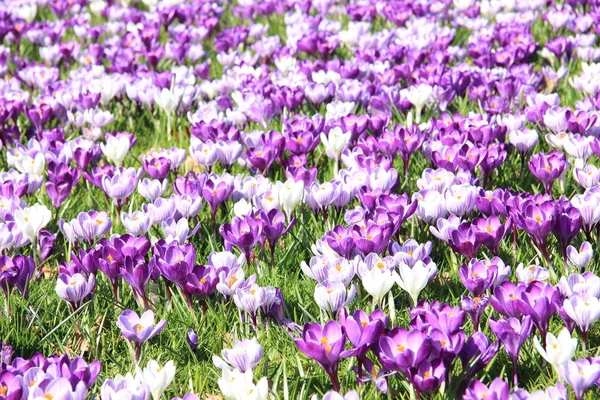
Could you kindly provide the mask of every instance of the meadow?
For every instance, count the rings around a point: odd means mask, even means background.
[[[361,399],[594,399],[600,385],[599,331],[600,279],[596,274],[600,213],[600,50],[598,46],[600,3],[593,0],[538,1],[484,0],[5,0],[0,2],[0,282],[4,297],[0,315],[0,399]]]

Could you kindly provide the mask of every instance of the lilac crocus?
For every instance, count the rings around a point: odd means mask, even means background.
[[[303,331],[302,338],[295,339],[295,343],[300,351],[317,362],[325,371],[331,379],[334,390],[339,392],[338,367],[341,356],[341,353],[344,349],[346,339],[341,327],[336,321],[331,321],[323,326],[315,323],[305,325]]]
[[[577,400],[581,400],[585,392],[595,384],[600,377],[600,363],[594,360],[584,359],[579,359],[574,361],[569,360],[560,367],[559,368],[559,374],[562,379],[569,384],[575,393],[575,397]]]
[[[166,324],[166,320],[160,320],[156,325],[154,313],[150,310],[145,311],[140,317],[135,311],[129,310],[124,310],[117,320],[117,325],[121,330],[123,336],[134,343],[136,347],[136,361],[139,361],[142,345],[148,340],[155,336],[163,330]]]
[[[413,368],[410,373],[412,382],[416,392],[427,396],[431,395],[437,391],[445,380],[447,371],[442,359],[433,359],[432,361],[426,360],[419,364],[418,368]]]
[[[213,266],[196,265],[193,268],[191,273],[187,275],[187,281],[185,285],[184,294],[190,308],[193,308],[191,301],[190,295],[196,296],[203,299],[207,298],[213,294],[219,281],[217,275],[217,271]],[[203,302],[202,307],[203,313],[206,313],[206,304]]]
[[[95,288],[95,277],[93,274],[86,278],[81,273],[76,273],[70,276],[62,272],[58,277],[56,288],[57,295],[63,300],[71,304],[74,310],[80,307],[84,300]]]
[[[241,372],[252,370],[256,367],[262,358],[263,354],[263,348],[258,342],[256,338],[251,339],[243,339],[234,343],[233,347],[230,349],[223,349],[221,352],[222,358],[217,356],[213,355],[212,360],[216,367],[220,369],[236,369]]]
[[[134,191],[141,174],[141,170],[136,170],[132,168],[127,169],[120,167],[115,170],[113,177],[104,176],[101,182],[102,188],[107,196],[115,201],[119,213],[124,202]]]
[[[570,262],[581,270],[584,271],[593,258],[594,252],[590,243],[586,241],[581,244],[578,250],[573,246],[569,245],[567,248],[567,256]]]
[[[497,278],[498,272],[497,266],[487,261],[480,261],[476,259],[472,259],[468,264],[463,264],[459,269],[459,276],[463,284],[472,295],[476,297],[482,296],[487,290],[491,288]]]
[[[354,285],[351,285],[348,291],[343,282],[333,282],[326,280],[316,286],[314,294],[315,301],[316,301],[320,308],[326,312],[330,313],[331,316],[335,317],[341,309],[351,303],[356,294],[356,289]]]
[[[517,366],[519,354],[522,346],[529,336],[533,326],[531,317],[525,315],[520,322],[517,318],[502,319],[498,320],[490,319],[489,321],[490,327],[499,340],[504,346],[512,361],[513,367],[513,381],[516,388],[518,385]]]
[[[510,398],[510,388],[508,383],[499,378],[495,378],[488,387],[480,381],[476,379],[472,381],[466,390],[462,400],[479,400],[483,399],[488,400],[504,400]]]
[[[90,245],[97,239],[107,233],[112,228],[112,222],[106,212],[98,212],[93,210],[79,213],[77,218],[67,223],[62,218],[59,222],[59,226],[62,232],[69,241],[74,242],[87,241]]]

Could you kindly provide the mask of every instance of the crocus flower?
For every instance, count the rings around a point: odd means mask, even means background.
[[[573,264],[581,270],[585,270],[585,269],[593,258],[594,252],[590,243],[585,240],[578,249],[570,245],[567,248],[567,256],[569,260]]]
[[[430,279],[434,277],[437,273],[437,267],[435,263],[431,262],[427,263],[427,264],[420,260],[414,264],[412,268],[401,262],[398,267],[399,271],[399,275],[395,279],[396,283],[404,290],[408,293],[411,298],[414,306],[418,301],[418,297],[420,293],[426,286]]]
[[[431,362],[425,359],[417,368],[413,368],[411,372],[411,380],[417,393],[421,393],[426,395],[430,395],[434,393],[439,389],[441,384],[446,380],[446,367],[441,359],[435,359]]]
[[[87,395],[88,389],[85,383],[81,381],[74,386],[68,379],[62,377],[53,379],[43,387],[40,385],[33,390],[28,394],[33,398],[60,398],[76,400],[84,400]]]
[[[324,394],[322,398],[322,400],[359,400],[359,396],[357,392],[353,390],[346,392],[346,394],[342,396],[341,394],[335,391],[330,391]],[[313,395],[310,400],[319,400],[318,396],[317,395]]]
[[[301,202],[304,195],[304,183],[302,180],[296,181],[289,179],[283,183],[278,181],[276,184],[276,192],[278,196],[278,203],[286,214],[288,221],[290,221],[292,213],[295,207]]]
[[[234,343],[234,344],[232,349],[223,349],[221,353],[223,358],[213,355],[212,360],[216,367],[220,369],[236,369],[241,372],[251,371],[256,367],[262,358],[263,354],[263,348],[258,342],[256,338],[248,340],[249,339],[243,339]]]
[[[295,339],[295,343],[299,350],[309,357],[315,360],[325,371],[331,379],[334,390],[339,392],[338,367],[341,353],[344,349],[346,339],[339,324],[335,321],[330,321],[324,326],[314,323],[305,325],[303,331],[302,338]]]
[[[341,357],[357,357],[361,363],[361,359],[365,357],[371,345],[379,340],[379,337],[383,332],[387,324],[387,316],[380,310],[376,310],[369,316],[363,310],[358,310],[352,315],[348,315],[345,311],[340,314],[340,323],[345,334],[354,348],[351,350],[347,350],[341,353]]]
[[[29,239],[31,243],[36,243],[36,239],[40,230],[46,226],[50,221],[52,217],[52,212],[45,206],[38,203],[30,207],[27,207],[21,210],[16,210],[13,215],[16,224],[20,231]]]
[[[352,302],[356,294],[356,289],[354,285],[351,285],[348,291],[343,282],[333,282],[326,280],[316,286],[314,294],[315,301],[323,311],[330,313],[331,316],[335,317],[341,309],[345,307]]]
[[[246,216],[242,218],[235,217],[231,224],[225,224],[221,225],[219,230],[221,235],[225,240],[226,244],[226,250],[230,250],[233,244],[243,251],[247,260],[250,260],[251,252],[254,247],[258,242],[263,228],[261,223],[251,216]]]
[[[418,367],[429,355],[431,350],[431,341],[427,335],[418,329],[408,330],[398,327],[392,330],[380,338],[378,344],[379,350],[377,354],[379,359],[384,367],[388,369],[402,372],[408,374],[409,369]]]
[[[554,336],[550,331],[546,336],[546,344],[543,348],[536,336],[534,339],[534,344],[540,355],[558,371],[560,366],[561,366],[567,361],[572,359],[575,354],[578,342],[577,338],[572,338],[567,328],[562,328],[558,336]]]
[[[79,213],[77,219],[72,220],[68,223],[61,219],[59,222],[59,226],[65,237],[72,242],[77,241],[86,241],[91,245],[96,239],[105,234],[112,228],[112,222],[106,212],[98,212],[92,209],[91,211]]]
[[[588,329],[600,318],[600,300],[590,294],[575,294],[564,300],[562,308],[571,319],[576,323],[580,330],[582,335],[582,344],[585,350]]]
[[[95,284],[95,277],[92,273],[88,278],[77,272],[71,276],[63,273],[58,276],[56,287],[56,293],[61,299],[71,304],[75,311],[82,303],[85,298],[94,290]]]
[[[166,324],[166,320],[160,320],[155,326],[154,319],[154,313],[150,310],[145,311],[140,317],[135,311],[129,310],[124,310],[122,314],[118,317],[117,325],[121,330],[122,335],[136,344],[136,361],[138,361],[141,353],[141,347],[146,341],[155,336],[163,330]]]
[[[548,154],[538,153],[532,156],[528,166],[532,174],[542,182],[542,183],[547,194],[552,192],[552,185],[557,178],[563,173],[566,165],[566,158],[564,154],[556,150],[554,150]]]
[[[253,380],[253,375],[251,370],[241,372],[236,369],[232,370],[225,367],[222,371],[222,377],[218,379],[218,384],[225,399],[232,400],[267,400],[269,393],[267,377],[262,378],[255,384]]]
[[[125,157],[129,151],[131,144],[130,139],[125,135],[113,136],[115,135],[106,135],[106,144],[102,143],[100,145],[101,150],[107,159],[112,162],[117,166],[121,166],[123,161]]]
[[[151,394],[149,386],[147,384],[138,382],[133,379],[125,379],[117,380],[107,379],[103,384],[100,391],[100,399],[103,400],[130,399],[128,400],[147,400]]]
[[[575,361],[567,360],[559,369],[559,373],[563,380],[569,384],[575,393],[576,400],[582,400],[584,392],[591,388],[600,377],[600,364],[594,361],[591,361],[587,359],[579,359]]]
[[[479,400],[483,399],[490,400],[502,400],[510,398],[510,388],[508,383],[499,378],[495,378],[488,387],[477,379],[475,379],[471,382],[464,395],[462,400]]]
[[[516,318],[502,319],[498,320],[490,319],[490,328],[498,338],[505,348],[512,360],[513,366],[513,375],[515,388],[518,384],[517,369],[518,357],[522,346],[529,336],[533,326],[531,317],[526,316],[520,321]]]
[[[358,268],[358,275],[360,276],[363,287],[373,298],[374,305],[380,305],[383,297],[387,294],[399,277],[397,272],[393,270],[393,266],[389,266],[381,260],[374,264],[376,265],[371,265],[367,262],[360,262]],[[372,252],[368,257],[377,256]]]
[[[154,360],[150,360],[147,365],[143,370],[138,366],[136,366],[136,376],[137,380],[148,385],[150,388],[153,400],[159,400],[164,392],[174,379],[176,367],[172,361],[168,361],[165,365],[161,366]]]
[[[325,133],[321,133],[321,142],[324,144],[327,155],[334,160],[334,175],[337,175],[338,165],[339,160],[342,152],[348,143],[351,137],[351,132],[343,132],[340,126],[335,128],[331,129],[327,135]]]
[[[559,301],[559,294],[551,284],[536,281],[530,283],[525,291],[521,293],[521,300],[518,304],[523,314],[531,317],[534,324],[539,330],[543,340],[545,340],[548,328],[549,320],[556,311],[556,305]]]
[[[199,340],[197,333],[195,332],[193,328],[190,328],[186,334],[186,342],[191,351],[195,353],[196,352],[198,348]]]

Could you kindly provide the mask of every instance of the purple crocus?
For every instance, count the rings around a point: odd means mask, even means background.
[[[556,311],[556,305],[559,301],[559,294],[551,284],[538,281],[533,281],[528,286],[526,290],[521,293],[521,301],[518,302],[518,306],[523,314],[530,316],[533,322],[540,332],[543,342],[545,343],[546,336],[550,319]]]
[[[344,351],[341,355],[343,357],[357,357],[359,360],[365,357],[371,345],[379,340],[379,337],[387,325],[387,316],[379,309],[368,315],[362,310],[356,310],[353,315],[348,315],[346,311],[339,314],[341,325],[345,334],[354,348],[353,349]]]
[[[417,393],[429,396],[437,391],[445,380],[447,371],[443,361],[440,359],[433,359],[432,361],[426,360],[419,364],[418,368],[412,368],[410,374],[412,383]]]
[[[190,307],[193,308],[191,301],[190,295],[196,296],[205,299],[213,294],[219,281],[216,268],[209,265],[195,265],[191,272],[187,277],[187,281],[185,285],[184,294]],[[206,313],[206,304],[203,302],[202,307],[203,313]]]
[[[524,316],[520,322],[517,318],[502,319],[498,320],[490,319],[489,321],[490,327],[499,340],[504,346],[512,361],[513,367],[513,378],[514,386],[517,387],[518,383],[517,369],[518,357],[522,346],[529,336],[533,326],[531,316]]]
[[[244,252],[247,260],[251,260],[251,252],[255,245],[259,242],[262,232],[263,226],[262,222],[257,220],[251,216],[248,215],[243,217],[235,217],[230,224],[222,224],[219,230],[221,235],[225,240],[225,246],[226,250],[230,250],[233,244],[234,245]]]
[[[407,375],[410,368],[417,368],[430,354],[431,346],[431,342],[428,336],[419,329],[406,330],[400,327],[396,327],[379,339],[378,346],[378,357],[385,369],[396,371],[400,371]]]
[[[129,310],[124,310],[117,320],[117,325],[121,330],[123,336],[134,343],[136,347],[136,361],[139,361],[141,351],[141,347],[146,341],[155,336],[163,330],[166,324],[166,320],[160,320],[155,326],[155,318],[154,313],[150,310],[145,311],[140,317],[135,311]]]
[[[296,220],[294,216],[286,226],[286,215],[275,208],[267,213],[263,211],[259,215],[263,222],[264,222],[262,232],[269,243],[271,251],[271,266],[274,266],[275,252],[276,245],[279,238],[286,234],[294,225]]]
[[[323,326],[315,323],[307,324],[304,326],[302,338],[295,339],[295,343],[299,350],[309,357],[315,360],[325,371],[331,379],[334,390],[339,392],[340,387],[338,377],[338,367],[341,356],[341,352],[344,350],[346,338],[342,331],[341,326],[335,321],[331,321]]]
[[[552,192],[552,185],[557,178],[562,174],[565,169],[566,163],[566,156],[561,151],[554,150],[547,154],[539,153],[532,156],[528,164],[529,169],[534,176],[542,182],[546,193],[551,194]]]
[[[142,158],[142,165],[144,170],[151,178],[159,180],[163,180],[167,175],[170,171],[171,167],[171,161],[164,157],[157,157],[153,158]]]

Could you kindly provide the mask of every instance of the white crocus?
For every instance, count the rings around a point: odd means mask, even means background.
[[[387,294],[394,284],[399,278],[397,272],[385,267],[385,265],[381,263],[384,267],[380,268],[377,266],[375,267],[360,273],[362,283],[364,288],[373,298],[373,303],[377,305],[381,304],[383,297]]]
[[[351,137],[351,132],[343,132],[340,127],[335,127],[329,131],[328,136],[321,132],[320,138],[325,147],[327,155],[335,161],[334,168],[334,174],[337,175],[338,167],[338,163],[342,152],[349,142]]]
[[[420,84],[409,87],[405,92],[405,95],[411,104],[413,104],[416,110],[415,122],[418,123],[420,122],[421,112],[424,106],[429,102],[432,97],[433,89],[430,85],[426,84]]]
[[[242,217],[247,215],[251,213],[253,208],[251,203],[242,198],[238,202],[234,204],[233,211],[234,209],[234,215],[237,217]]]
[[[278,203],[283,209],[288,219],[289,220],[294,209],[302,200],[304,193],[304,182],[301,180],[296,182],[289,178],[285,183],[278,181],[275,186],[275,188],[278,198]]]
[[[38,235],[39,231],[49,223],[52,217],[51,211],[44,205],[37,203],[29,207],[22,209],[16,210],[13,215],[16,224],[20,231],[33,243],[34,243]]]
[[[182,90],[178,88],[171,90],[164,88],[159,92],[154,92],[154,103],[168,115],[172,114],[178,106],[180,101],[183,94]]]
[[[16,12],[18,16],[24,20],[28,24],[33,22],[34,21],[37,14],[37,5],[35,4],[29,4],[27,5],[23,5],[16,9]]]
[[[399,274],[395,278],[398,285],[409,294],[413,302],[413,305],[416,305],[418,301],[418,297],[420,293],[426,286],[429,281],[437,272],[437,267],[435,263],[431,262],[427,264],[420,260],[416,262],[412,268],[402,262],[399,265]]]
[[[169,361],[162,367],[154,360],[150,360],[145,368],[142,370],[137,365],[136,379],[142,383],[146,383],[150,388],[153,399],[158,400],[161,398],[163,393],[168,387],[174,379],[176,368],[173,361]]]
[[[106,144],[100,143],[101,150],[108,160],[114,163],[115,165],[120,166],[122,163],[129,150],[130,144],[128,137],[124,136],[113,136],[111,135],[106,137]]]
[[[15,160],[15,168],[20,172],[36,176],[40,176],[44,173],[46,161],[43,153],[39,152],[32,157],[28,155],[25,155],[19,159]]]
[[[572,338],[567,328],[563,328],[557,336],[554,335],[548,332],[546,338],[546,349],[543,348],[537,337],[534,338],[534,344],[540,355],[558,371],[559,366],[563,365],[567,361],[572,359],[575,354],[578,342],[578,338]]]
[[[237,370],[230,370],[227,368],[222,369],[222,376],[218,381],[218,385],[222,392],[225,399],[232,400],[265,400],[268,396],[268,382],[265,376],[254,385],[252,369],[243,373]]]

